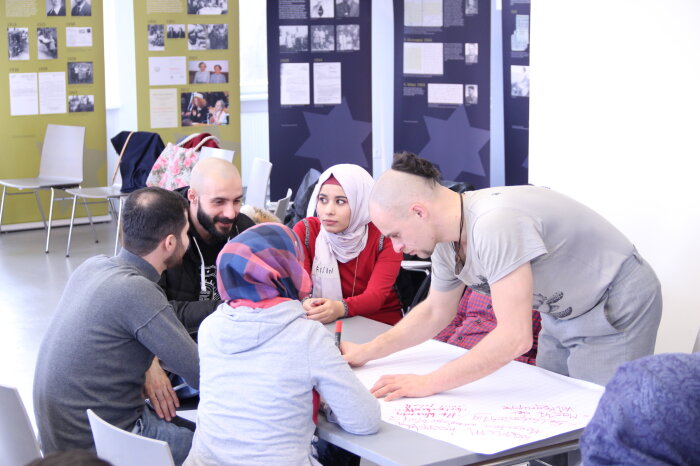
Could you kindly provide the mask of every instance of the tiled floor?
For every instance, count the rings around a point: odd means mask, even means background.
[[[45,231],[41,230],[1,233],[0,238],[0,317],[2,333],[0,343],[0,384],[17,387],[33,422],[32,391],[33,373],[40,342],[48,327],[49,321],[71,272],[86,259],[97,254],[113,254],[115,227],[111,222],[96,225],[100,243],[95,243],[91,227],[82,225],[74,227],[70,258],[64,257],[69,228],[54,228],[52,232],[50,254],[44,253]]]

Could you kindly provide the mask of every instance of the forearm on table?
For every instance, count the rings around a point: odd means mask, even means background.
[[[444,365],[430,375],[434,380],[439,392],[452,389],[472,382],[482,378],[496,371],[528,350],[529,346],[524,350],[527,345],[528,338],[527,334],[521,334],[510,329],[497,327],[465,355]],[[529,336],[530,346],[532,345],[531,331]]]
[[[453,309],[443,307],[429,295],[427,299],[415,307],[398,323],[391,329],[377,337],[368,344],[374,359],[380,358],[401,350],[414,346],[434,337],[437,333],[450,323],[456,312],[456,304]]]

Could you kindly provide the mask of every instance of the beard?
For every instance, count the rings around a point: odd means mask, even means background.
[[[197,219],[202,226],[211,236],[213,241],[218,243],[222,242],[226,242],[231,235],[235,218],[229,218],[221,216],[216,216],[212,217],[206,214],[201,208],[201,202],[197,207]],[[228,225],[227,231],[223,232],[219,231],[216,227],[217,223]]]

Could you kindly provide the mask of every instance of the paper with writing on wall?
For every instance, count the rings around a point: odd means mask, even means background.
[[[583,428],[593,415],[604,388],[598,385],[566,377],[519,362],[512,362],[491,375],[467,385],[439,394],[424,398],[401,399],[389,402],[381,402],[382,420],[458,446],[477,453],[490,454]],[[368,389],[384,374],[423,374],[431,372],[447,362],[464,354],[466,350],[432,340],[369,363],[354,371]]]

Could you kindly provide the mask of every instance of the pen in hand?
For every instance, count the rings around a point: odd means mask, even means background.
[[[336,347],[340,348],[341,337],[342,331],[342,321],[338,320],[337,322],[336,320],[335,331],[335,343]]]

